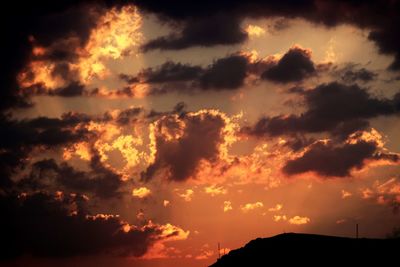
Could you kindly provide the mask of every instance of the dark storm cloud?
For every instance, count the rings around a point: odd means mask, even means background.
[[[25,191],[28,190],[47,190],[86,194],[92,196],[105,199],[113,198],[121,196],[121,188],[123,184],[121,177],[112,170],[106,167],[101,163],[98,155],[93,155],[89,165],[91,171],[81,171],[76,169],[72,166],[65,162],[59,164],[53,159],[45,159],[34,163],[29,174],[20,181],[17,186]]]
[[[116,119],[116,122],[121,125],[126,125],[130,123],[134,123],[138,118],[140,114],[144,113],[144,109],[141,107],[132,107],[121,111],[118,115]]]
[[[50,46],[50,54],[45,55],[53,60],[57,60],[74,57],[72,52],[76,46],[68,47],[61,40],[66,40],[70,37],[74,37],[78,39],[80,44],[84,44],[87,40],[91,29],[95,24],[98,17],[104,10],[99,2],[91,1],[85,1],[91,5],[81,1],[61,1],[53,2],[45,1],[27,2],[13,1],[4,6],[0,18],[0,25],[3,36],[1,45],[3,56],[3,62],[0,67],[0,106],[0,110],[16,107],[21,107],[29,105],[29,100],[19,92],[19,87],[17,81],[17,74],[25,67],[31,56],[33,42],[37,45]]]
[[[203,26],[200,22],[221,14],[230,17],[231,22],[229,31],[221,33],[217,40],[214,40],[214,44],[223,44],[220,40],[230,40],[224,44],[233,44],[242,42],[247,39],[245,35],[241,36],[240,32],[242,31],[240,23],[244,18],[264,18],[269,17],[302,18],[312,22],[331,27],[343,24],[351,24],[363,29],[367,28],[372,30],[368,38],[375,42],[381,53],[394,55],[394,60],[390,67],[395,70],[400,69],[400,35],[397,28],[392,25],[400,25],[400,18],[399,14],[400,6],[400,1],[332,1],[310,0],[296,1],[292,0],[274,1],[242,1],[238,0],[226,1],[200,1],[196,2],[178,1],[165,3],[164,1],[145,1],[139,0],[134,2],[144,10],[158,15],[162,20],[178,22],[183,29],[177,34],[159,38],[151,41],[144,46],[146,50],[158,48],[169,49],[179,49],[207,44],[204,40],[214,32],[206,22]],[[188,31],[186,35],[185,29],[190,29],[191,21],[198,21],[198,26],[204,29],[195,28],[196,32],[205,36],[192,36]]]
[[[121,74],[119,78],[131,85],[139,82],[143,82],[152,84],[149,94],[162,94],[175,91],[190,93],[200,90],[232,90],[237,89],[244,85],[244,81],[247,76],[250,65],[248,57],[236,53],[214,60],[211,64],[204,68],[200,66],[196,66],[168,61],[161,65],[153,68],[148,68],[141,71],[136,76],[132,76]]]
[[[247,39],[247,33],[242,30],[240,26],[240,20],[234,16],[218,14],[219,15],[214,15],[203,18],[197,18],[189,19],[182,23],[183,25],[181,30],[177,33],[173,33],[167,36],[160,37],[149,41],[141,47],[144,52],[155,49],[170,49],[174,50],[183,49],[195,46],[199,46],[208,47],[218,45],[227,45],[240,43]]]
[[[39,147],[49,149],[54,148],[90,138],[91,134],[84,128],[75,129],[72,127],[82,122],[87,122],[88,119],[86,115],[75,113],[66,113],[60,119],[56,118],[39,117],[31,120],[15,120],[0,114],[0,175],[1,173],[0,184],[2,190],[8,190],[13,183],[10,178],[18,169],[23,167],[29,159],[28,155],[35,147]]]
[[[132,228],[126,232],[121,229],[123,224],[117,216],[90,216],[86,209],[86,199],[80,195],[73,196],[67,195],[54,196],[42,193],[36,193],[31,195],[0,195],[0,210],[2,218],[0,222],[0,229],[3,247],[0,253],[0,259],[11,259],[25,255],[31,255],[35,257],[67,257],[109,253],[121,256],[141,256],[145,254],[150,246],[160,238],[161,231],[157,225],[150,225],[144,228]]]
[[[365,160],[369,159],[374,160],[384,159],[394,162],[398,161],[398,154],[392,154],[388,155],[378,151],[377,143],[373,142],[359,141],[355,143],[336,144],[331,142],[317,142],[309,146],[307,151],[300,157],[287,161],[282,171],[288,175],[300,174],[311,171],[316,173],[321,176],[328,177],[343,177],[350,176],[353,169],[361,169],[365,164]]]
[[[245,56],[237,55],[232,55],[227,57],[216,60],[213,64],[208,67],[200,78],[199,80],[201,88],[206,89],[213,89],[217,90],[222,89],[236,89],[242,86],[246,77],[247,73],[248,60]]]
[[[333,76],[336,77],[342,81],[346,83],[352,84],[359,81],[365,83],[370,82],[376,79],[378,75],[378,74],[363,67],[359,68],[358,69],[356,64],[348,64],[348,65],[342,68],[337,69],[333,71]]]
[[[264,79],[282,83],[302,81],[305,78],[310,76],[316,73],[316,69],[311,59],[311,51],[306,50],[298,47],[294,47],[284,54],[284,55],[279,61],[268,64],[267,69],[262,73],[261,78]]]
[[[247,37],[241,28],[241,21],[245,18],[264,18],[268,17],[303,18],[312,22],[329,26],[334,26],[347,23],[363,29],[371,29],[369,39],[375,42],[380,52],[395,56],[391,69],[400,69],[400,35],[397,28],[392,26],[400,24],[398,12],[400,5],[400,1],[329,1],[311,0],[295,1],[291,0],[275,1],[241,1],[237,0],[227,1],[175,1],[166,3],[158,0],[130,1],[137,5],[142,11],[155,14],[163,21],[175,25],[176,33],[150,41],[144,45],[145,49],[164,48],[178,49],[193,46],[210,46],[220,44],[231,44],[243,42]],[[63,60],[73,58],[76,45],[84,45],[99,16],[109,8],[116,5],[123,5],[122,1],[59,1],[52,3],[41,1],[33,3],[21,3],[17,1],[7,4],[0,19],[0,26],[4,37],[1,46],[4,56],[3,63],[0,67],[0,109],[28,106],[30,103],[28,98],[19,92],[16,77],[30,59],[33,43],[51,48],[46,56],[61,64]],[[75,37],[78,41],[73,45],[67,42]],[[64,75],[70,75],[64,65]],[[33,36],[35,41],[29,41],[29,36]]]
[[[138,75],[140,77],[146,82],[151,83],[160,83],[169,82],[184,81],[188,81],[197,79],[199,75],[203,72],[202,68],[199,66],[192,66],[188,64],[176,63],[168,61],[163,64],[155,68],[148,68],[141,71]]]
[[[226,124],[223,118],[219,114],[207,113],[193,115],[183,114],[179,117],[173,116],[166,116],[160,119],[155,126],[156,146],[155,160],[142,175],[142,180],[149,180],[162,173],[166,179],[176,181],[185,181],[195,175],[201,160],[205,160],[211,163],[217,161],[219,154],[219,144],[223,142],[223,135],[222,130]],[[172,139],[164,134],[162,134],[167,132],[171,136],[182,135],[176,139]],[[184,128],[181,123],[184,123]]]
[[[56,89],[50,92],[50,95],[56,95],[66,97],[71,97],[80,96],[84,94],[85,92],[85,86],[77,82],[73,82],[68,85],[67,86]]]
[[[356,85],[349,86],[334,82],[327,84],[322,84],[311,90],[306,90],[301,93],[305,101],[306,111],[300,115],[289,115],[285,116],[281,115],[272,117],[262,117],[252,128],[245,128],[244,131],[257,136],[277,136],[285,134],[329,132],[335,135],[344,135],[364,128],[368,126],[368,119],[383,115],[393,115],[400,111],[398,101],[396,97],[398,94],[392,99],[379,99],[371,95],[364,89]]]

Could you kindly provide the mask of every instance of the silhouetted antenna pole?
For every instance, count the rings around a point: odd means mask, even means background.
[[[359,237],[359,226],[357,222],[356,227],[356,239],[360,238]]]
[[[219,260],[221,256],[220,253],[220,244],[218,241],[218,258]]]

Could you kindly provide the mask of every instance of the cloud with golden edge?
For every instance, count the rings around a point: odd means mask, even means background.
[[[289,219],[289,223],[295,225],[300,225],[307,224],[311,221],[310,218],[307,217],[295,216]]]
[[[121,8],[115,7],[110,9],[101,16],[98,20],[95,28],[92,29],[88,40],[84,46],[81,46],[79,38],[75,37],[68,37],[67,39],[56,41],[61,43],[65,47],[71,47],[69,53],[76,55],[71,60],[62,63],[66,64],[73,77],[64,78],[60,75],[54,75],[57,65],[49,59],[42,59],[52,47],[41,47],[34,44],[32,51],[33,59],[18,76],[19,85],[23,88],[31,88],[31,86],[38,84],[47,91],[50,92],[54,89],[66,86],[72,82],[77,82],[81,84],[87,85],[95,78],[104,79],[111,73],[105,63],[109,60],[117,60],[129,55],[136,53],[143,39],[141,31],[142,18],[137,8],[132,5],[127,5]],[[73,81],[67,79],[74,79]],[[57,43],[51,45],[57,45]]]
[[[274,215],[273,218],[274,222],[285,221],[287,220],[287,216],[285,215]]]
[[[210,195],[213,196],[219,195],[223,195],[227,194],[227,188],[226,190],[223,186],[211,185],[206,187],[205,186],[204,191],[205,193]]]
[[[104,61],[108,59],[119,59],[133,52],[133,48],[134,48],[139,46],[142,39],[142,35],[140,31],[142,20],[137,8],[131,5],[120,8],[113,8],[106,13],[99,21],[97,26],[92,32],[85,48],[79,52],[81,59],[76,66],[80,71],[81,78],[83,83],[87,83],[94,77],[104,78],[108,73]]]
[[[178,196],[182,198],[187,202],[190,202],[192,200],[194,193],[195,192],[191,189],[186,189],[184,193],[178,193]]]
[[[223,206],[223,211],[225,212],[229,212],[227,211],[233,210],[232,204],[231,201],[224,201]]]
[[[344,199],[348,198],[352,196],[352,193],[345,190],[343,190],[342,189],[341,194],[342,199]]]
[[[140,257],[143,259],[154,259],[167,258],[171,258],[182,252],[174,247],[168,247],[165,243],[172,241],[179,241],[186,240],[191,232],[189,231],[185,231],[181,228],[171,224],[167,222],[167,224],[157,226],[159,231],[160,231],[159,238],[149,249],[144,256]],[[147,225],[151,226],[155,224],[150,220]]]
[[[377,204],[390,206],[393,210],[397,212],[400,208],[400,182],[399,178],[393,177],[383,182],[379,181],[380,180],[375,181],[371,188],[366,188],[361,190],[362,198],[365,199],[369,199],[374,200]]]
[[[149,196],[150,196],[151,192],[151,190],[145,187],[139,187],[141,188],[136,188],[132,190],[132,196],[139,198],[145,198]]]
[[[170,205],[170,201],[168,200],[163,200],[163,206],[166,207]]]
[[[200,250],[200,253],[196,256],[195,257],[196,260],[204,260],[209,258],[213,256],[214,255],[214,251],[209,248],[211,247],[207,244],[204,244]]]
[[[241,206],[241,210],[246,213],[247,212],[257,209],[262,208],[264,206],[262,202],[256,202],[254,203],[248,203],[244,205]]]
[[[279,211],[282,210],[283,206],[282,204],[276,204],[275,207],[272,207],[268,209],[268,211],[273,212]]]
[[[266,34],[265,33],[266,31],[262,28],[260,26],[249,24],[246,28],[245,30],[250,37],[259,37]]]

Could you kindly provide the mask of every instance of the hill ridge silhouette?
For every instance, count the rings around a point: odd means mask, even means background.
[[[300,233],[285,233],[274,236],[265,238],[257,238],[249,242],[243,247],[231,251],[227,254],[223,256],[209,267],[246,266],[286,266],[294,264],[302,266],[351,266],[349,265],[360,266],[367,263],[369,267],[373,262],[377,266],[390,265],[398,266],[400,250],[400,238],[385,239],[373,238],[355,238],[314,234]]]

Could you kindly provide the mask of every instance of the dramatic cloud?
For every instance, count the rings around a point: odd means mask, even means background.
[[[149,89],[145,93],[149,95],[155,94],[156,95],[175,91],[187,93],[204,90],[234,90],[242,87],[247,76],[250,64],[248,56],[244,54],[235,53],[216,60],[206,67],[196,66],[168,61],[157,67],[144,69],[135,76],[121,74],[120,79],[126,82],[131,86],[140,85],[148,85]]]
[[[52,159],[48,159],[37,162],[33,164],[32,169],[29,175],[20,181],[18,185],[23,188],[32,190],[43,189],[52,189],[55,191],[59,190],[63,191],[83,193],[96,196],[102,198],[108,198],[117,197],[121,194],[120,190],[123,184],[121,176],[105,166],[101,163],[98,155],[92,155],[90,162],[91,171],[80,171],[64,162],[59,165]]]
[[[158,225],[151,222],[141,227],[134,226],[120,220],[119,215],[106,215],[102,214],[92,215],[86,212],[86,198],[80,195],[67,195],[59,192],[55,195],[51,195],[40,193],[29,195],[24,194],[18,195],[0,196],[0,208],[2,215],[2,219],[0,223],[0,230],[2,237],[2,242],[7,245],[0,251],[0,259],[10,259],[28,254],[37,257],[67,257],[109,253],[119,256],[133,256],[137,257],[145,255],[152,246],[158,242],[183,235],[187,237],[188,233],[179,228],[169,224],[163,225]]]
[[[292,47],[288,52],[284,54],[282,58],[275,62],[274,61],[268,62],[267,66],[267,70],[264,71],[261,76],[264,79],[282,83],[302,81],[305,78],[315,74],[316,70],[315,66],[311,59],[311,51],[297,47]]]
[[[73,113],[65,113],[61,119],[41,117],[29,120],[15,120],[6,116],[0,115],[0,159],[1,157],[0,166],[1,173],[0,184],[6,183],[10,186],[11,182],[10,177],[17,168],[24,166],[31,151],[35,148],[39,148],[43,150],[57,148],[80,141],[89,139],[91,135],[87,129],[80,127],[75,127],[80,123],[85,122],[89,119],[84,115]]]
[[[189,4],[180,1],[174,4],[166,4],[159,1],[139,1],[135,3],[144,10],[157,14],[161,19],[171,21],[180,24],[183,29],[178,33],[152,40],[144,46],[145,50],[160,48],[165,49],[181,49],[193,46],[205,46],[221,44],[233,44],[242,42],[247,39],[239,23],[245,18],[262,18],[269,17],[302,18],[312,22],[331,27],[343,24],[351,24],[363,29],[367,28],[371,31],[368,38],[376,43],[381,53],[394,55],[395,59],[389,68],[396,70],[400,69],[400,41],[398,31],[390,26],[399,24],[399,17],[396,11],[399,10],[400,1],[372,1],[362,2],[305,0],[294,3],[290,0],[276,2],[266,1],[262,2],[256,1],[241,1],[237,0],[218,3],[214,1],[203,1],[199,4]],[[217,23],[221,13],[228,18],[229,26],[226,30],[224,22]]]
[[[218,45],[227,45],[241,43],[247,39],[247,34],[240,26],[240,21],[238,18],[228,15],[219,14],[202,18],[190,19],[181,23],[179,33],[173,33],[167,36],[159,37],[149,41],[141,47],[145,52],[154,49],[171,49],[175,50],[189,48],[189,47],[198,46],[208,47]]]
[[[187,81],[194,80],[199,77],[200,73],[203,71],[201,67],[197,66],[192,66],[188,64],[175,63],[171,61],[168,61],[158,67],[154,68],[148,68],[143,70],[138,74],[138,78],[139,78],[145,82],[150,83],[161,83],[166,82]]]
[[[263,117],[251,128],[243,129],[253,135],[260,136],[270,136],[289,135],[299,133],[308,133],[329,132],[334,135],[346,137],[349,134],[357,130],[363,129],[369,125],[368,119],[383,115],[391,115],[399,112],[399,93],[392,99],[380,99],[371,95],[364,89],[356,85],[349,86],[334,82],[327,84],[322,84],[311,90],[302,91],[306,107],[306,111],[300,115],[283,115],[271,117]]]
[[[98,7],[94,4],[88,5],[83,4],[81,8],[75,7],[81,12],[87,12],[86,20],[92,17],[94,21],[90,23],[84,38],[73,33],[66,33],[53,37],[56,39],[49,43],[43,43],[41,36],[32,36],[32,53],[27,64],[18,75],[18,82],[24,94],[43,94],[56,95],[68,97],[93,94],[93,89],[86,88],[94,78],[105,79],[110,73],[106,65],[106,59],[119,59],[130,54],[139,43],[141,35],[138,31],[141,25],[141,19],[135,7],[129,5],[119,8],[104,8]],[[75,19],[72,15],[77,15],[76,23],[85,22],[80,20],[83,15],[73,13],[60,18],[64,24]],[[53,36],[51,31],[48,36]]]
[[[367,160],[383,160],[391,162],[399,162],[399,155],[386,152],[382,150],[383,146],[380,134],[372,130],[372,133],[364,132],[359,132],[352,135],[342,144],[338,144],[334,142],[325,140],[316,142],[306,148],[305,152],[300,156],[292,160],[288,160],[283,168],[283,172],[289,175],[298,174],[308,172],[314,172],[323,177],[343,177],[350,176],[352,170],[360,169],[365,166]]]
[[[213,110],[202,110],[195,113],[187,113],[180,116],[176,115],[167,115],[156,121],[151,127],[151,139],[153,143],[151,145],[154,150],[152,155],[153,159],[146,171],[142,173],[142,179],[146,181],[158,176],[164,177],[166,179],[176,181],[182,181],[195,177],[202,161],[213,163],[218,161],[224,152],[228,144],[226,137],[231,134],[230,124],[230,119],[220,112]]]
[[[214,62],[204,73],[200,78],[200,84],[203,89],[235,89],[243,85],[244,80],[246,76],[247,67],[248,63],[248,59],[244,56],[238,55],[233,55],[228,57],[219,59]]]

